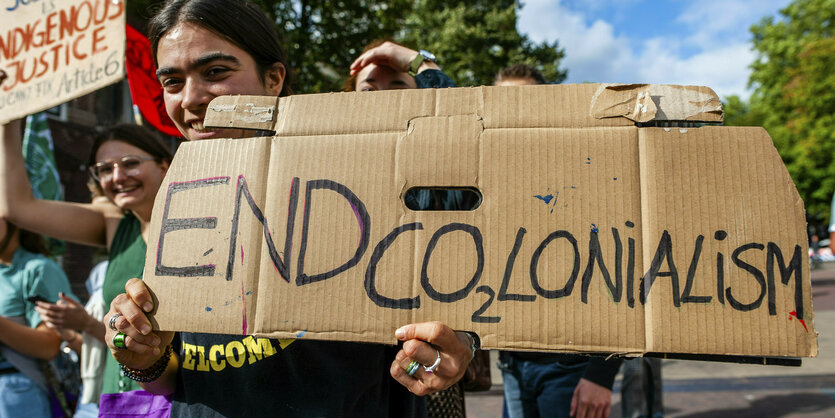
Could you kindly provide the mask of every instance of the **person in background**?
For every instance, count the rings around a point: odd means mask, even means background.
[[[57,303],[39,302],[36,309],[46,324],[56,330],[69,347],[77,353],[80,359],[80,375],[82,382],[81,394],[73,418],[89,418],[98,417],[98,405],[101,392],[107,352],[104,342],[104,327],[102,319],[107,309],[103,301],[102,290],[104,280],[109,262],[105,260],[97,264],[91,271],[85,284],[89,299],[83,307],[78,303],[62,294],[58,294],[61,299]],[[87,186],[91,194],[93,204],[102,205],[113,205],[103,194],[99,186],[93,178],[88,178]]]
[[[814,270],[822,267],[822,256],[820,252],[820,237],[826,235],[826,227],[822,220],[819,216],[806,213],[806,225],[809,248],[809,261],[810,269]]]
[[[663,388],[662,384],[661,359],[644,357],[625,360],[623,367],[623,379],[621,389],[621,402],[622,418],[660,418],[664,416],[663,401]]]
[[[125,286],[125,292],[115,298],[105,318],[108,324],[105,341],[126,375],[137,381],[150,393],[172,396],[171,416],[425,416],[425,405],[420,396],[448,388],[462,377],[477,345],[468,333],[457,333],[442,323],[407,324],[396,330],[395,336],[403,345],[399,347],[331,341],[256,339],[265,355],[255,361],[234,365],[233,351],[228,361],[224,353],[214,348],[248,343],[255,337],[242,335],[221,335],[192,332],[153,331],[146,313],[153,311],[155,302],[142,280],[133,278]],[[287,75],[291,73],[272,22],[257,6],[247,0],[172,0],[166,2],[149,23],[149,36],[168,115],[187,139],[242,138],[252,134],[243,130],[207,128],[203,123],[210,100],[218,96],[234,94],[276,96],[289,95]],[[203,360],[223,367],[196,367],[197,352]]]
[[[60,300],[56,303],[38,302],[36,310],[47,325],[57,331],[61,337],[80,356],[80,373],[82,381],[82,392],[74,416],[76,418],[98,417],[98,401],[101,393],[107,351],[104,341],[105,328],[102,321],[106,308],[102,295],[102,288],[108,264],[107,259],[93,268],[85,284],[90,297],[84,306],[63,294],[59,294]],[[102,196],[97,199],[107,199]]]
[[[40,362],[52,359],[58,355],[61,343],[59,336],[43,322],[35,309],[37,300],[56,301],[60,292],[70,296],[70,284],[64,272],[51,260],[46,257],[46,247],[40,235],[21,229],[0,216],[0,417],[17,417],[36,418],[52,416],[48,384],[41,371]]]
[[[544,76],[536,69],[525,64],[519,63],[502,69],[498,72],[493,86],[508,86],[529,85],[548,84]]]
[[[833,192],[831,207],[830,222],[828,230],[829,230],[829,247],[831,252],[834,257],[835,255],[835,192]]]
[[[367,91],[424,88],[438,88],[455,87],[455,83],[443,72],[437,63],[434,55],[424,50],[416,51],[390,41],[380,40],[374,40],[364,47],[362,52],[350,66],[350,75],[343,86],[343,91]]]
[[[504,416],[512,418],[556,416],[565,417],[608,417],[611,406],[611,392],[614,379],[623,360],[615,358],[608,360],[599,357],[590,357],[582,355],[501,351],[499,364],[504,382]],[[512,86],[546,84],[544,76],[534,68],[524,64],[517,64],[498,71],[494,86]]]

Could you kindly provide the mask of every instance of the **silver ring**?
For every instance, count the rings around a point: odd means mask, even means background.
[[[439,365],[441,361],[440,352],[436,349],[436,357],[437,355],[435,362],[430,366],[423,366],[426,372],[430,374],[431,374],[436,370]]]
[[[108,326],[111,330],[116,331],[120,331],[115,327],[115,322],[118,318],[122,316],[122,314],[120,313],[116,313],[109,319]]]

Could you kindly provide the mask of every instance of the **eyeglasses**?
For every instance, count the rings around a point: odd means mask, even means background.
[[[111,179],[114,171],[117,166],[122,170],[125,175],[132,176],[138,174],[139,168],[143,161],[156,160],[154,157],[146,156],[125,156],[116,161],[106,162],[99,162],[89,168],[89,172],[94,179],[98,181],[107,181]]]

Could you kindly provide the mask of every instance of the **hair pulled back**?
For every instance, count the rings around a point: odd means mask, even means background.
[[[155,64],[157,64],[157,53],[160,40],[169,31],[181,23],[191,23],[204,28],[214,33],[245,51],[253,58],[257,66],[262,82],[264,82],[266,73],[278,62],[285,66],[286,74],[280,96],[292,94],[290,88],[292,71],[289,66],[274,24],[258,6],[246,0],[169,0],[161,7],[149,23],[148,32]]]

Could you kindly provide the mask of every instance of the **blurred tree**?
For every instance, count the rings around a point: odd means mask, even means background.
[[[566,71],[558,68],[564,54],[556,42],[536,44],[517,31],[517,11],[522,4],[515,0],[419,0],[415,1],[399,0],[252,0],[258,4],[276,21],[278,30],[284,40],[290,66],[294,71],[293,90],[298,93],[337,91],[347,77],[350,64],[359,54],[367,43],[375,39],[391,39],[415,49],[425,49],[436,54],[440,65],[461,86],[491,84],[496,73],[503,67],[520,62],[524,62],[540,70],[550,82],[562,82],[566,77]],[[132,0],[128,2],[129,15],[147,18],[160,0]]]
[[[835,184],[835,41],[832,36],[835,25],[835,0],[796,0],[780,12],[783,17],[778,20],[768,17],[752,27],[754,47],[758,55],[752,66],[750,83],[755,89],[750,106],[762,115],[763,121],[795,182],[810,214],[827,214]]]
[[[567,71],[558,68],[565,52],[558,48],[557,42],[536,44],[517,31],[517,11],[522,6],[519,2],[511,0],[460,0],[454,1],[420,0],[415,2],[412,10],[407,17],[403,30],[397,40],[414,48],[421,48],[434,52],[444,70],[460,86],[490,85],[501,68],[517,63],[525,63],[538,69],[549,82],[560,83],[567,77]]]
[[[347,1],[337,0],[258,0],[275,19],[284,40],[290,66],[295,70],[294,92],[301,93],[337,91],[347,77],[350,64],[359,54],[367,43],[377,38],[392,38],[393,34],[401,28],[404,16],[411,7],[411,1],[399,0],[380,1],[370,0]]]
[[[727,126],[763,126],[764,116],[757,107],[752,108],[749,103],[744,101],[737,95],[726,96],[723,101],[724,123]]]

